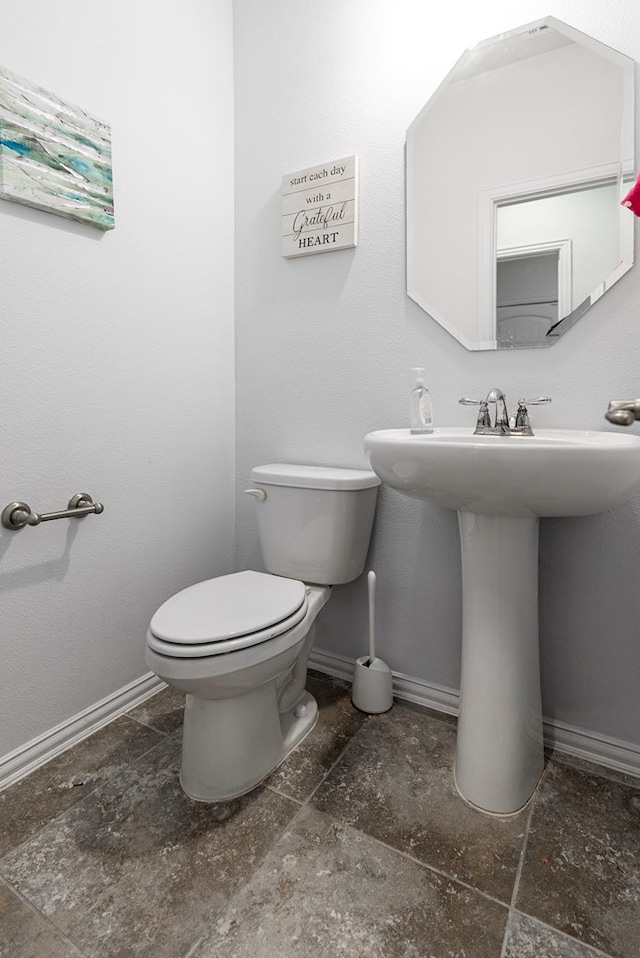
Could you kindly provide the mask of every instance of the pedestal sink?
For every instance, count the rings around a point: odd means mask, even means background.
[[[432,434],[414,435],[407,428],[370,432],[363,441],[370,465],[384,483],[411,497],[429,500],[458,512],[462,559],[463,624],[461,681],[456,760],[456,786],[465,799],[484,811],[509,815],[525,805],[533,793],[544,765],[538,641],[538,517],[590,515],[607,510],[640,492],[640,438],[612,432],[542,429],[533,436],[474,436],[470,428],[436,428]]]

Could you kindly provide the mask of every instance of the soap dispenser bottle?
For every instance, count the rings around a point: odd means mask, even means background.
[[[431,396],[424,382],[424,368],[414,368],[413,371],[416,375],[416,383],[410,394],[410,433],[415,434],[433,433],[433,420]]]

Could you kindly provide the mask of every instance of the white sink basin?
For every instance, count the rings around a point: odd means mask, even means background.
[[[534,792],[544,764],[538,640],[538,517],[590,515],[616,506],[640,491],[640,437],[612,432],[542,429],[533,437],[474,436],[470,428],[438,428],[430,435],[412,435],[407,428],[369,432],[363,443],[372,468],[384,483],[411,497],[429,500],[458,511],[462,564],[462,654],[456,758],[456,784],[462,796],[478,808],[496,814],[511,814],[525,805]]]
[[[617,432],[541,429],[532,437],[473,436],[471,428],[436,428],[432,434],[414,435],[407,429],[389,429],[369,433],[364,440],[366,453],[372,468],[386,484],[412,497],[431,500],[448,508],[488,515],[516,516],[575,516],[599,513],[623,502],[640,490],[640,437]]]

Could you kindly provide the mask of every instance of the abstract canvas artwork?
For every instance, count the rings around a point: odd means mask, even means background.
[[[94,118],[82,109],[0,67],[0,198],[23,204],[88,224],[101,230],[108,230],[114,227],[110,126]]]

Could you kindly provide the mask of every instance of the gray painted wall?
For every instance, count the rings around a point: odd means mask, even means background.
[[[0,63],[112,124],[116,229],[108,234],[12,203],[0,202],[1,345],[0,350],[0,506],[20,498],[41,512],[64,507],[72,494],[84,490],[106,504],[103,516],[56,522],[14,533],[0,528],[0,756],[4,756],[147,673],[142,650],[150,616],[164,598],[193,581],[234,569],[233,177],[232,0],[169,0],[143,5],[115,0],[106,7],[67,0],[39,3],[3,5]],[[191,508],[183,505],[186,492],[195,498]]]
[[[410,0],[323,0],[235,1],[236,131],[236,299],[239,567],[260,566],[252,501],[243,495],[252,465],[275,460],[365,466],[361,437],[372,429],[406,425],[411,366],[426,366],[438,423],[472,426],[473,413],[456,402],[461,395],[483,395],[496,384],[512,398],[550,393],[554,403],[535,412],[539,425],[607,429],[603,414],[610,398],[635,397],[640,391],[640,270],[636,267],[550,350],[469,354],[405,295],[404,206],[404,144],[406,127],[466,47],[548,13],[640,60],[640,24],[632,4],[617,0],[604,6],[597,0],[552,0],[546,3],[491,0],[481,5],[446,3],[431,17],[432,5]],[[551,719],[640,745],[640,600],[637,587],[640,550],[640,498],[607,514],[592,518],[544,520],[541,525],[540,594],[544,711]],[[396,671],[455,689],[459,684],[460,571],[456,514],[382,490],[369,565],[378,572],[378,632],[381,655]],[[355,153],[361,158],[361,227],[359,248],[290,260],[280,258],[280,182],[283,174]],[[319,621],[317,647],[355,658],[366,650],[367,606],[365,579],[337,589]]]
[[[108,237],[29,209],[0,202],[2,301],[0,448],[4,502],[23,497],[36,508],[57,508],[75,491],[86,490],[106,503],[104,516],[0,535],[1,650],[0,757],[144,674],[143,640],[150,615],[167,595],[194,581],[234,569],[234,493],[238,503],[239,568],[260,566],[252,502],[243,495],[253,463],[283,460],[363,466],[362,436],[371,429],[405,424],[411,365],[426,365],[439,422],[469,423],[456,398],[500,385],[510,395],[551,393],[555,403],[536,412],[539,424],[601,428],[608,399],[639,394],[640,271],[632,271],[551,351],[468,354],[405,296],[404,288],[404,134],[409,122],[467,45],[549,12],[640,60],[640,26],[633,3],[585,0],[539,3],[448,4],[433,18],[423,0],[234,0],[160,0],[150,20],[147,6],[112,2],[107,15],[75,0],[4,10],[0,63],[111,121],[113,128],[117,227]],[[640,534],[640,500],[601,517],[542,522],[540,599],[545,712],[553,719],[640,744],[640,646],[636,567]],[[455,514],[382,490],[370,559],[378,574],[380,652],[395,670],[453,688],[458,684],[460,615],[458,540]],[[360,248],[285,262],[279,257],[279,191],[282,174],[352,153],[362,162]],[[318,647],[354,657],[366,648],[366,582],[337,588],[319,623]],[[233,353],[233,173],[232,8],[235,16],[237,353],[238,455],[234,490]],[[185,489],[195,491],[196,509],[173,511]],[[192,190],[197,174],[220,189]]]

